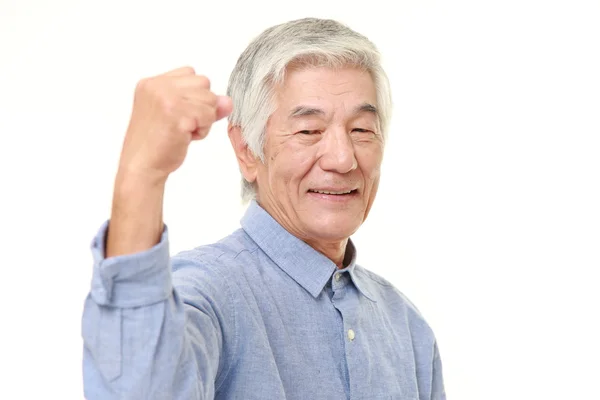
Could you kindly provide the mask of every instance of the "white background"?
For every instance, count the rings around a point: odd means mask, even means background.
[[[1,186],[0,399],[82,398],[80,325],[82,306],[89,287],[92,264],[89,243],[102,222],[109,217],[112,184],[135,85],[140,78],[188,64],[209,77],[216,93],[224,94],[228,76],[239,54],[256,34],[274,24],[305,16],[332,17],[371,37],[381,50],[392,85],[395,108],[380,191],[371,216],[356,236],[361,264],[387,278],[416,303],[438,336],[449,399],[600,399],[600,346],[598,272],[600,262],[600,2],[596,1],[373,1],[121,1],[0,1],[0,160]],[[235,229],[242,214],[237,166],[225,132],[225,122],[219,122],[206,141],[194,143],[185,164],[168,182],[165,217],[171,231],[172,253],[216,240]]]

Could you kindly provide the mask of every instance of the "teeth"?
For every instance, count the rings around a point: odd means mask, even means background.
[[[333,195],[337,195],[348,194],[352,192],[352,190],[340,192],[325,191],[317,190],[310,190],[313,192],[323,194]]]

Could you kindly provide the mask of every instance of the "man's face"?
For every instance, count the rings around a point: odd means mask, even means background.
[[[378,186],[383,152],[383,138],[378,126],[376,92],[370,73],[352,68],[338,70],[316,68],[289,69],[284,83],[277,92],[277,109],[267,123],[264,164],[260,163],[257,168],[258,202],[288,230],[296,236],[307,241],[333,242],[346,239],[354,233],[365,220],[375,198]]]

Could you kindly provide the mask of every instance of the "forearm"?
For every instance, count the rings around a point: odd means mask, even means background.
[[[235,323],[221,313],[221,307],[212,308],[214,304],[225,304],[230,295],[223,286],[220,276],[206,276],[207,270],[200,276],[201,270],[187,260],[179,261],[179,267],[187,275],[179,277],[179,289],[174,288],[168,242],[168,228],[165,227],[159,243],[146,251],[108,259],[103,257],[106,229],[105,224],[93,240],[94,270],[90,294],[86,299],[82,323],[84,346],[84,387],[87,399],[138,398],[206,399],[214,397],[215,383],[223,341],[219,321],[225,320],[230,327]]]
[[[151,180],[145,177],[128,172],[121,172],[116,176],[111,215],[107,237],[106,250],[106,258],[145,251],[158,243],[164,227],[163,222],[163,205],[165,182],[161,180]]]
[[[145,307],[129,308],[103,307],[88,299],[85,306],[83,337],[85,342],[83,364],[85,397],[90,400],[100,399],[135,398],[143,399],[160,398],[185,399],[205,399],[215,392],[201,393],[197,382],[199,374],[197,362],[188,337],[185,333],[186,319],[184,305],[174,297]]]

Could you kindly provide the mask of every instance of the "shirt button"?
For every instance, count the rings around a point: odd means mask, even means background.
[[[337,273],[335,276],[335,280],[338,281],[341,279],[341,275],[342,275],[341,273]]]
[[[348,339],[351,341],[353,341],[355,337],[355,331],[354,333],[353,329],[349,329],[347,332]]]

